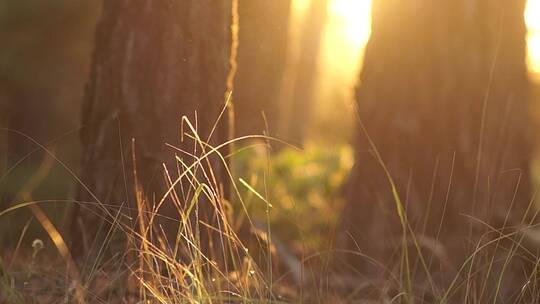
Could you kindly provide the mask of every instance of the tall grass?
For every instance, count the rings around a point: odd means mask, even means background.
[[[538,282],[540,239],[530,218],[537,212],[532,200],[520,223],[506,223],[497,229],[479,221],[488,231],[478,240],[471,239],[474,248],[459,267],[447,273],[433,265],[435,260],[444,258],[444,244],[432,246],[424,236],[416,233],[407,217],[405,208],[389,174],[388,179],[393,194],[403,233],[398,252],[401,257],[397,265],[388,265],[374,257],[363,256],[361,248],[348,254],[362,256],[380,267],[386,275],[376,279],[347,274],[330,267],[336,257],[331,247],[332,236],[337,217],[328,217],[329,213],[338,214],[340,206],[339,189],[350,166],[350,150],[337,149],[329,156],[318,148],[308,147],[304,150],[285,149],[277,154],[268,153],[268,137],[256,136],[234,139],[234,143],[258,139],[253,146],[246,145],[235,152],[235,168],[225,166],[233,155],[220,155],[220,146],[212,147],[199,137],[188,122],[188,136],[199,144],[202,152],[189,162],[176,156],[178,170],[164,167],[164,179],[169,188],[158,200],[149,200],[139,183],[134,169],[136,198],[133,221],[124,221],[126,207],[93,202],[63,201],[87,206],[96,206],[108,210],[102,218],[111,224],[105,241],[95,245],[97,254],[92,260],[74,262],[64,237],[41,207],[52,202],[34,200],[31,195],[33,187],[44,179],[53,162],[61,162],[53,152],[42,146],[50,156],[18,195],[22,201],[0,211],[0,220],[28,207],[52,241],[58,254],[55,262],[43,252],[32,258],[17,247],[8,264],[0,262],[0,303],[41,303],[47,301],[61,303],[370,303],[503,303],[510,293],[514,303],[540,303],[540,289]],[[235,198],[231,202],[223,198],[223,191],[205,164],[210,157],[218,158],[226,168]],[[160,224],[163,219],[176,221],[177,236],[172,240],[167,237]],[[216,218],[214,223],[203,222],[199,216],[202,203],[212,207]],[[46,296],[28,290],[24,285],[36,278],[52,295]],[[159,211],[165,202],[176,206],[177,218],[168,218]],[[209,247],[202,235],[210,230],[216,234],[213,250],[203,250]],[[189,185],[190,198],[187,202],[177,190],[179,184]],[[241,235],[242,227],[248,227],[251,245],[246,243],[246,235]],[[119,248],[116,237],[120,233],[125,241]],[[21,233],[19,245],[25,243],[25,228]],[[516,267],[524,276],[515,277]],[[323,184],[324,191],[316,191]],[[289,191],[295,194],[287,199]]]

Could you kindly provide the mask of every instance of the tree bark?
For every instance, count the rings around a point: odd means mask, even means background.
[[[101,20],[97,28],[91,73],[83,103],[82,132],[83,153],[81,186],[79,192],[79,200],[112,204],[108,214],[102,208],[79,206],[75,212],[73,247],[75,254],[80,256],[86,251],[96,249],[84,235],[101,242],[108,229],[96,229],[104,217],[108,222],[122,205],[130,216],[132,227],[137,219],[136,202],[143,200],[145,211],[150,211],[160,200],[169,188],[164,177],[163,163],[167,167],[173,181],[185,170],[175,159],[176,153],[188,167],[195,162],[194,156],[198,157],[211,150],[185,136],[181,139],[181,119],[185,114],[195,126],[201,139],[214,147],[226,141],[228,136],[227,121],[216,121],[225,105],[231,38],[231,1],[198,0],[194,1],[147,1],[116,0],[104,2]],[[218,220],[215,211],[223,201],[223,192],[216,189],[226,189],[228,183],[222,163],[216,155],[195,166],[196,178],[214,188],[213,199],[219,203],[215,208],[211,206],[212,199],[199,198],[197,205],[200,220],[214,226]],[[172,218],[157,222],[164,228],[169,244],[173,246],[180,219],[179,211],[191,201],[197,186],[189,186],[189,176],[174,189],[179,198],[179,206],[175,206],[169,194],[158,214]],[[214,232],[195,221],[207,254],[212,247]],[[184,123],[184,133],[190,133]],[[182,152],[165,144],[180,148]],[[143,195],[138,197],[140,189]]]
[[[351,174],[346,204],[337,238],[337,247],[356,250],[380,260],[391,269],[399,256],[394,250],[402,247],[403,230],[390,184],[390,178],[394,183],[412,230],[418,237],[439,244],[453,266],[459,266],[468,250],[476,244],[482,232],[489,230],[480,220],[495,225],[509,225],[512,220],[520,221],[531,200],[530,171],[531,147],[528,134],[527,71],[525,62],[526,32],[523,16],[525,1],[415,1],[379,0],[373,3],[372,34],[367,46],[357,94],[357,102],[360,125],[356,137],[356,164]],[[355,259],[358,268],[369,273],[381,273],[365,262]],[[389,174],[384,173],[383,163]]]
[[[272,1],[260,0],[239,0],[239,24],[238,72],[236,76],[234,96],[236,136],[262,134],[266,132],[275,133],[280,116],[279,109],[279,96],[284,69],[287,45],[289,17],[291,0],[276,0]]]

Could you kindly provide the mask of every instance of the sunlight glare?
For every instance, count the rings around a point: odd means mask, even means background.
[[[327,0],[327,13],[325,26],[320,48],[319,63],[316,98],[316,104],[313,116],[322,119],[328,119],[330,113],[341,113],[339,117],[342,127],[352,124],[354,118],[353,114],[354,100],[354,88],[357,84],[359,72],[361,68],[364,50],[371,33],[371,0]]]
[[[342,27],[350,44],[356,49],[367,42],[370,34],[371,4],[371,0],[331,0],[328,7],[330,18],[336,18],[342,23],[341,27]]]
[[[525,19],[528,31],[527,37],[528,51],[528,64],[530,72],[535,74],[540,73],[540,0],[528,0],[526,9],[525,14]]]
[[[291,6],[292,4],[292,8],[291,8],[293,13],[296,12],[305,12],[309,6],[310,4],[310,0],[293,0]]]

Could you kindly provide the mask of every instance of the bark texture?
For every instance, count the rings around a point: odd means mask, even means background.
[[[285,67],[289,18],[291,0],[239,0],[239,32],[238,69],[235,81],[235,88],[234,95],[236,136],[259,134],[268,131],[272,134],[275,133],[280,116],[279,109],[279,99],[283,74]]]
[[[383,169],[382,160],[394,182],[411,226],[430,256],[437,252],[445,253],[432,259],[458,267],[469,250],[474,247],[480,234],[489,230],[480,220],[496,226],[504,225],[506,214],[510,214],[507,224],[519,222],[531,198],[529,163],[531,158],[528,116],[525,26],[523,16],[525,1],[427,1],[376,0],[373,4],[372,34],[367,47],[357,93],[359,119],[365,128],[359,127],[356,136],[356,163],[351,176],[337,242],[338,247],[356,250],[380,260],[391,269],[400,258],[403,232],[389,180]],[[382,272],[377,268],[355,258],[357,268],[370,274]]]
[[[183,169],[175,160],[175,153],[188,165],[194,162],[193,155],[200,156],[203,152],[200,146],[185,136],[181,142],[181,117],[185,114],[196,127],[200,138],[206,141],[223,108],[229,64],[230,42],[231,2],[206,0],[189,1],[133,0],[104,1],[102,16],[97,28],[91,73],[83,103],[82,134],[83,149],[82,180],[86,186],[79,189],[79,199],[135,208],[135,183],[139,184],[148,207],[159,201],[168,189],[162,170],[165,163],[174,180]],[[78,207],[75,214],[73,246],[76,255],[93,246],[87,241],[85,246],[82,233],[93,238],[104,213],[98,208]],[[216,157],[197,168],[197,176],[212,186],[227,188],[222,168]],[[162,223],[170,242],[174,242],[178,225],[179,213],[169,198],[159,212],[173,219]],[[221,120],[214,131],[208,144],[215,146],[227,141],[227,121]],[[201,219],[212,225],[216,218],[209,201],[201,199],[198,205]],[[190,203],[194,188],[182,182],[176,189],[181,204]],[[209,229],[202,228],[201,238],[212,235]],[[166,143],[182,149],[184,153],[167,146]],[[208,244],[211,237],[200,241]],[[134,220],[133,210],[127,209]],[[136,168],[137,181],[133,179]],[[215,178],[211,178],[211,166]],[[136,160],[134,165],[132,154]]]

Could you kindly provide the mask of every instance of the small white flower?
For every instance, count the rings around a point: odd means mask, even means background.
[[[35,257],[39,251],[40,251],[44,248],[44,244],[42,240],[40,239],[36,239],[32,242],[33,254],[33,258],[35,258]]]

